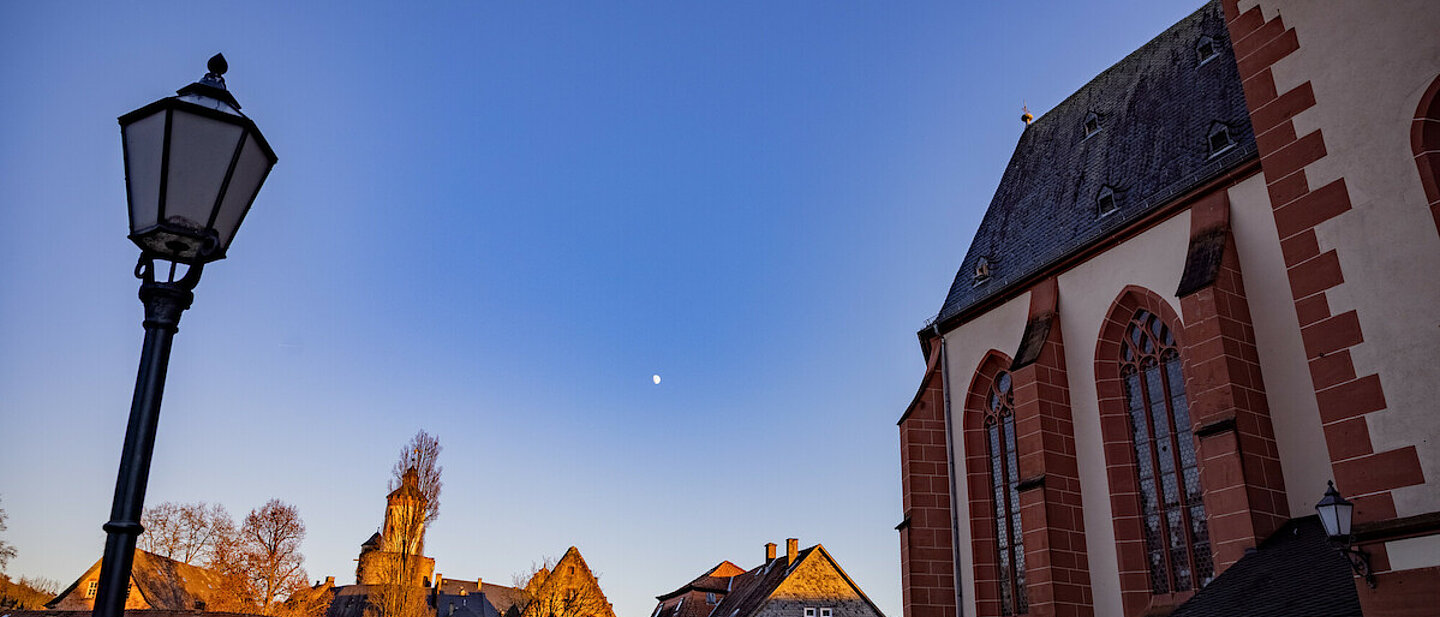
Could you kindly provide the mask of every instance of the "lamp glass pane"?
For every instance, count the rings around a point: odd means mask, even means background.
[[[209,222],[211,213],[243,130],[242,126],[200,116],[178,109],[173,112],[167,188],[164,216],[165,222],[199,231],[205,229]]]
[[[163,149],[165,111],[163,109],[121,128],[125,152],[125,167],[131,220],[130,225],[132,232],[152,226],[157,222],[161,162]]]
[[[214,228],[219,235],[221,249],[228,247],[255,194],[259,189],[272,163],[253,135],[249,134],[246,139],[216,220]]]
[[[1352,504],[1347,503],[1336,506],[1337,524],[1337,531],[1339,535],[1346,536],[1350,535],[1351,531],[1353,508]]]
[[[1327,535],[1332,537],[1338,535],[1338,527],[1336,510],[1338,506],[1334,505],[1322,505],[1315,508]]]

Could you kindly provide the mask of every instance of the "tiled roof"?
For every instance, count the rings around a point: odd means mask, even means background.
[[[201,608],[217,594],[221,584],[220,576],[212,570],[184,563],[141,550],[135,549],[131,578],[135,585],[135,589],[152,609],[185,611]],[[91,600],[80,598],[77,590],[81,582],[91,578],[91,574],[100,568],[99,560],[46,606],[53,609],[86,609]]]
[[[692,591],[727,592],[731,589],[732,578],[746,571],[727,560],[721,562],[682,587],[671,592],[657,597],[661,601]]]
[[[1171,617],[1227,617],[1237,615],[1249,617],[1284,617],[1302,615],[1308,617],[1361,617],[1361,608],[1348,559],[1329,545],[1317,516],[1309,516],[1289,521],[1257,547],[1256,551],[1244,556],[1174,612]]]
[[[1104,72],[1025,128],[936,320],[942,323],[1019,283],[1048,266],[1099,241],[1142,216],[1255,157],[1256,148],[1240,80],[1219,1],[1211,1]],[[1235,146],[1211,156],[1209,135],[1216,122],[1226,125]],[[1113,191],[1117,210],[1101,217],[1096,201],[1106,187]],[[1196,48],[1203,36],[1211,38],[1218,55],[1203,62]],[[978,283],[974,274],[982,259],[989,263],[990,277]],[[1093,113],[1100,129],[1087,136],[1086,121]],[[1084,25],[1103,36],[1103,22]]]

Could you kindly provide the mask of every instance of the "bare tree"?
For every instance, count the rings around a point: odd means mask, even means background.
[[[9,561],[14,558],[17,552],[14,546],[0,538],[0,572],[4,571],[8,565]],[[6,521],[8,516],[4,509],[0,507],[0,533],[7,529]]]
[[[209,560],[217,544],[234,535],[235,531],[233,521],[222,505],[200,502],[185,504],[166,502],[145,510],[141,520],[145,531],[139,538],[139,547],[144,550],[188,564],[202,563]]]
[[[287,597],[285,601],[276,605],[273,613],[278,617],[325,617],[335,594],[335,587],[330,585],[319,585],[311,587],[303,580],[286,592]]]
[[[259,509],[252,510],[245,519],[239,535],[239,549],[253,584],[256,601],[262,611],[268,614],[273,604],[287,592],[308,579],[302,567],[304,558],[299,549],[306,532],[297,508],[273,498]]]
[[[392,477],[389,483],[389,490],[393,491],[403,485],[405,473],[410,469],[416,469],[418,488],[425,502],[422,521],[427,527],[438,518],[442,485],[441,475],[444,469],[438,465],[438,457],[443,449],[436,436],[432,436],[422,429],[418,431],[402,449],[398,460],[392,468]]]
[[[249,562],[239,533],[234,533],[217,541],[212,547],[210,555],[205,565],[220,577],[220,582],[211,598],[207,598],[206,610],[236,613],[256,613],[257,599],[258,594],[255,590],[255,579],[252,575]]]
[[[437,438],[420,429],[402,449],[393,468],[389,488],[392,492],[401,492],[400,498],[391,504],[383,534],[383,549],[394,556],[384,561],[383,583],[375,592],[374,603],[379,617],[414,617],[427,611],[419,568],[424,554],[424,536],[427,526],[438,518],[442,468],[437,463],[442,448]]]

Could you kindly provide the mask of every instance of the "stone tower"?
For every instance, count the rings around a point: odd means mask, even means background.
[[[372,535],[361,547],[356,574],[357,584],[394,584],[401,570],[409,570],[409,580],[403,584],[429,586],[434,573],[434,560],[423,555],[424,518],[426,503],[418,485],[418,472],[412,467],[403,474],[401,485],[387,496],[387,506],[381,531]],[[402,560],[413,560],[410,568],[401,568]],[[405,532],[410,526],[414,529],[413,533]]]
[[[387,497],[387,507],[382,534],[382,550],[395,553],[407,553],[413,555],[423,555],[425,500],[418,487],[418,474],[415,468],[411,467],[403,474],[401,486],[390,493]],[[414,533],[406,533],[405,529],[409,526],[414,526]],[[408,549],[401,544],[408,543]]]

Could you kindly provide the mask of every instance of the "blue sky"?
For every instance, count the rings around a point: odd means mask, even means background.
[[[226,53],[230,88],[281,158],[225,260],[208,268],[176,341],[147,501],[219,501],[238,517],[272,497],[298,505],[310,531],[304,546],[310,577],[351,581],[357,547],[379,526],[388,471],[403,443],[421,427],[441,437],[446,488],[427,544],[441,575],[504,582],[543,557],[579,546],[621,617],[643,617],[663,594],[724,558],[751,568],[768,541],[822,542],[889,616],[901,615],[896,524],[901,519],[896,422],[924,368],[914,333],[937,309],[1019,135],[1022,101],[1038,115],[1187,13],[1195,3],[1113,1],[1089,3],[428,3],[0,4],[0,260],[8,270],[0,301],[0,503],[11,515],[5,539],[20,550],[7,572],[71,581],[99,556],[142,335],[115,117],[199,78],[210,54]]]

